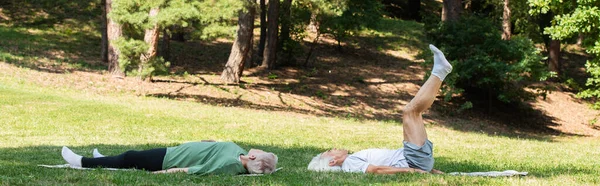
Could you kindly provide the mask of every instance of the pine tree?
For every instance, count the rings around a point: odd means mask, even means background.
[[[117,47],[125,56],[119,59],[119,64],[123,71],[127,71],[130,74],[139,76],[142,79],[146,79],[159,72],[166,71],[169,63],[161,57],[156,55],[159,36],[162,29],[178,26],[187,27],[194,23],[200,24],[196,28],[201,29],[213,25],[217,25],[221,22],[232,19],[237,11],[241,9],[243,5],[236,0],[205,1],[191,0],[118,0],[113,3],[113,10],[108,16],[121,24],[126,25],[128,29],[117,43]]]

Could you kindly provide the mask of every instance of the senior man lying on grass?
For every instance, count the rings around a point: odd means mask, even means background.
[[[422,117],[422,113],[431,106],[444,79],[452,70],[452,66],[445,58],[444,54],[433,45],[429,45],[430,50],[434,53],[434,64],[431,76],[419,90],[413,99],[403,108],[403,118],[404,148],[394,149],[369,149],[360,151],[349,155],[347,150],[339,149],[335,148],[322,153],[313,158],[308,166],[308,170],[321,171],[334,171],[355,172],[382,174],[409,173],[417,172],[441,174],[442,172],[433,168],[434,163],[433,152],[433,144],[428,140],[424,124]]]
[[[227,175],[248,174],[268,174],[274,172],[279,158],[274,154],[257,149],[251,149],[247,152],[236,144],[232,142],[214,142],[214,140],[206,140],[201,142],[189,142],[173,147],[161,148],[139,151],[135,151],[131,150],[116,156],[104,156],[94,149],[93,154],[94,158],[87,158],[76,154],[66,147],[62,148],[62,157],[66,161],[73,167],[95,168],[99,167],[106,168],[120,168],[127,169],[131,168],[149,171],[153,171],[153,173],[165,173],[184,172],[190,174],[204,175],[209,174],[223,174]]]

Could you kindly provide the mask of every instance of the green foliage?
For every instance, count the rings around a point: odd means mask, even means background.
[[[221,37],[234,38],[237,30],[237,19],[239,11],[245,7],[244,4],[248,2],[237,0],[221,0],[217,1],[209,0],[202,0],[197,7],[201,15],[195,20],[190,23],[194,29],[192,33],[192,38],[195,38],[203,40],[208,40]]]
[[[160,57],[156,57],[152,59],[148,62],[148,66],[140,68],[141,63],[140,56],[145,53],[148,49],[148,44],[141,40],[129,39],[119,38],[121,39],[116,40],[115,44],[121,53],[119,60],[120,69],[127,73],[128,75],[137,76],[144,78],[154,75],[166,72],[168,67],[171,64]]]
[[[581,33],[585,35],[587,42],[584,42],[584,47],[586,47],[588,53],[594,55],[595,58],[586,62],[586,70],[590,76],[587,80],[586,84],[587,88],[583,91],[578,93],[577,97],[584,98],[590,98],[594,100],[593,108],[600,109],[600,102],[597,101],[600,97],[600,31],[600,1],[596,0],[578,0],[576,6],[576,7],[572,12],[563,14],[556,15],[553,20],[555,24],[551,27],[545,29],[543,34],[548,34],[553,38],[559,40],[565,40]],[[534,1],[530,0],[531,7],[536,7],[535,11],[543,11],[549,8],[538,2],[543,0],[538,0]]]
[[[269,78],[267,79],[277,79],[278,77],[278,75],[270,73],[267,77]]]
[[[311,12],[316,15],[316,21],[320,24],[319,28],[321,32],[333,35],[338,42],[340,42],[362,27],[375,27],[382,16],[381,10],[383,6],[379,1],[375,0],[313,0],[308,1]]]
[[[542,81],[551,76],[544,64],[539,50],[535,48],[531,40],[518,36],[509,41],[501,40],[500,33],[498,27],[485,18],[473,16],[466,16],[455,22],[438,24],[436,28],[430,28],[428,34],[441,50],[445,52],[446,58],[450,60],[454,67],[453,72],[447,76],[445,80],[446,84],[443,88],[443,92],[447,101],[454,95],[463,94],[475,96],[491,96],[487,99],[494,98],[506,103],[518,102],[534,98],[535,94],[526,92],[523,88],[528,86],[535,82]]]
[[[304,42],[304,38],[306,38],[308,34],[306,30],[307,25],[309,25],[311,14],[311,10],[309,4],[302,1],[293,1],[290,10],[290,17],[283,17],[286,15],[280,14],[280,25],[289,24],[289,33],[290,38],[282,41],[282,48],[285,56],[281,59],[289,58],[296,55],[301,55],[304,53],[304,49],[301,43]]]
[[[223,36],[232,36],[235,32],[235,25],[234,21],[229,21],[238,16],[237,12],[243,8],[243,4],[235,0],[207,1],[187,0],[121,0],[113,2],[113,10],[110,14],[109,17],[122,24],[125,31],[124,38],[115,43],[122,51],[120,63],[122,69],[133,75],[134,74],[143,78],[158,73],[167,71],[169,63],[161,58],[151,57],[150,61],[146,64],[140,63],[139,59],[144,53],[148,46],[142,41],[142,37],[145,30],[151,28],[155,25],[159,25],[159,29],[168,28],[172,26],[191,27],[197,29],[192,33],[192,37],[205,39]],[[159,8],[159,12],[156,16],[150,17],[149,13],[152,8]]]

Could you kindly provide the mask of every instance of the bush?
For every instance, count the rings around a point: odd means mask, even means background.
[[[140,68],[141,63],[140,56],[148,50],[148,44],[141,40],[129,39],[119,38],[121,39],[116,40],[115,44],[118,49],[121,53],[119,60],[120,69],[125,72],[130,76],[138,76],[144,79],[151,76],[167,72],[170,63],[165,61],[162,57],[155,57],[151,59],[148,63],[149,66]]]
[[[537,93],[525,92],[524,88],[529,86],[536,82],[543,81],[552,75],[546,68],[539,50],[535,48],[531,40],[520,36],[515,36],[509,41],[501,40],[499,25],[494,25],[489,19],[473,16],[466,16],[457,21],[437,24],[429,26],[427,33],[432,40],[444,53],[453,66],[453,72],[445,78],[446,85],[442,89],[446,102],[456,95],[466,96],[470,98],[483,97],[489,99],[496,99],[506,103],[515,103],[535,98]]]

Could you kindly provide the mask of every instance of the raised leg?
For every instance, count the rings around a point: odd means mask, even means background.
[[[422,117],[422,113],[430,107],[434,101],[437,94],[441,86],[443,79],[452,71],[452,67],[441,51],[431,44],[429,47],[434,54],[434,65],[432,74],[419,90],[415,96],[403,109],[403,118],[404,140],[405,141],[412,143],[416,145],[423,146],[427,139],[427,135]]]

